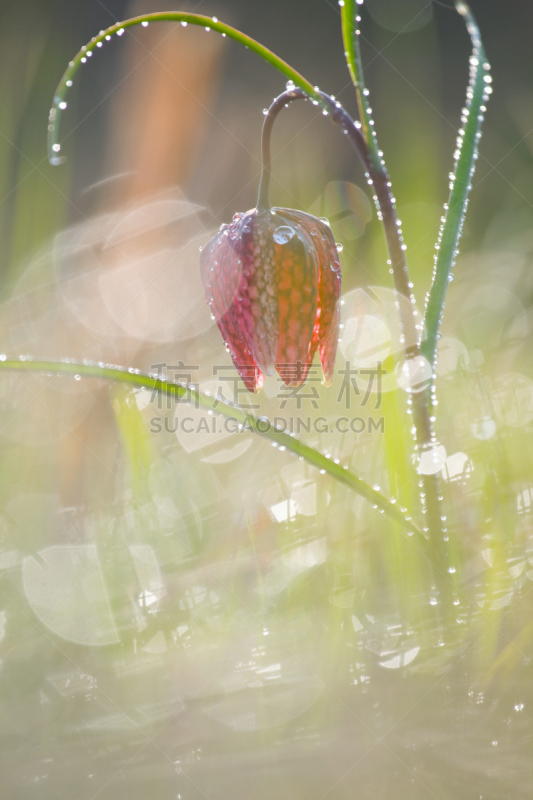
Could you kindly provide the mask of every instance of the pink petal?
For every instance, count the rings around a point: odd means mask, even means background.
[[[279,337],[276,361],[276,367],[284,383],[290,386],[299,386],[305,381],[316,350],[316,343],[312,340],[317,314],[318,288],[318,265],[316,257],[314,238],[306,224],[302,224],[302,216],[299,212],[276,208],[274,217],[279,224],[273,230],[275,255],[277,296],[279,320]],[[279,237],[282,241],[278,242],[275,235],[281,228],[286,233]]]
[[[235,366],[248,389],[253,392],[262,386],[264,377],[253,356],[250,345],[253,334],[253,318],[250,308],[250,304],[246,299],[249,280],[249,273],[246,262],[247,254],[253,235],[253,212],[238,216],[231,225],[224,228],[203,248],[200,258],[201,275],[207,300]]]

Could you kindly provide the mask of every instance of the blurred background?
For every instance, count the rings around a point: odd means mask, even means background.
[[[180,798],[380,798],[494,800],[531,797],[533,606],[533,357],[533,62],[533,7],[524,0],[471,0],[492,68],[493,86],[460,254],[447,302],[437,368],[439,464],[450,535],[450,570],[456,591],[453,618],[444,618],[435,573],[415,539],[403,536],[357,496],[256,436],[219,426],[198,409],[176,407],[163,399],[85,378],[0,373],[0,794],[8,798]],[[167,373],[297,428],[303,439],[416,510],[418,488],[413,478],[405,385],[395,377],[399,330],[382,233],[356,159],[341,133],[309,103],[295,103],[280,116],[274,131],[272,203],[328,216],[342,249],[344,325],[334,386],[322,389],[317,370],[301,393],[290,393],[271,377],[258,397],[244,393],[203,297],[198,270],[199,250],[234,213],[254,207],[259,178],[262,111],[285,86],[283,77],[253,54],[212,32],[165,23],[135,28],[105,44],[78,72],[61,125],[63,165],[51,168],[46,156],[46,124],[55,88],[69,60],[91,37],[117,20],[155,10],[188,10],[217,17],[258,39],[356,115],[356,103],[343,56],[338,5],[327,0],[158,2],[0,0],[0,352],[15,356],[84,359]],[[423,310],[468,76],[469,40],[460,17],[447,4],[417,0],[366,0],[362,13],[362,52],[379,141],[393,182],[419,308]],[[347,368],[374,370],[380,361],[389,365],[381,390]]]

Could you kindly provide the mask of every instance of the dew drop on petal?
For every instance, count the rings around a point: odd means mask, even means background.
[[[291,227],[287,226],[279,226],[273,233],[273,237],[275,241],[279,244],[287,244],[294,235],[295,231]]]

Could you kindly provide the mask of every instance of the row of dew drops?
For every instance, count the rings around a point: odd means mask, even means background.
[[[117,23],[106,31],[102,30],[88,44],[83,46],[75,58],[69,62],[67,72],[75,69],[81,64],[85,64],[92,55],[95,48],[102,48],[104,43],[112,40],[114,34],[121,38],[125,31],[124,23]],[[64,89],[70,89],[73,85],[72,79],[68,78],[61,87],[59,94],[55,96],[49,114],[48,133],[54,135],[58,119],[58,112],[63,111],[67,108],[68,104],[63,98]],[[61,144],[57,141],[53,140],[50,147],[49,160],[51,165],[56,166],[64,163],[64,157],[60,156]],[[140,23],[145,28],[149,26],[149,20],[140,20],[133,24]],[[185,20],[181,20],[181,27],[187,27],[189,23]],[[211,17],[213,24],[219,23],[217,17]],[[211,31],[211,26],[205,26],[205,31]],[[221,32],[222,37],[226,38],[226,32]]]
[[[94,378],[107,378],[112,376],[100,373],[105,371],[120,374],[126,373],[139,378],[134,389],[150,391],[156,388],[160,391],[177,388],[185,405],[205,406],[209,415],[216,413],[234,417],[239,421],[238,430],[251,429],[274,440],[270,444],[281,452],[286,451],[302,460],[306,460],[314,466],[317,466],[312,454],[303,455],[300,451],[302,444],[298,441],[294,432],[288,432],[276,427],[265,415],[257,418],[245,413],[220,394],[212,395],[210,391],[206,391],[201,394],[195,384],[172,380],[162,372],[143,373],[140,369],[131,367],[127,369],[119,365],[85,359],[80,362],[65,357],[56,362],[36,359],[30,354],[22,354],[12,359],[5,354],[0,354],[0,362],[35,362],[36,371],[41,371],[47,377],[61,378],[71,375],[77,381],[81,381],[83,376]],[[377,485],[370,488],[366,494],[374,509],[383,514],[393,511],[394,516],[401,517],[408,526],[412,520],[407,509],[398,505],[396,509],[392,509],[396,504],[396,498],[388,499],[380,494],[381,488]],[[329,452],[319,457],[327,459],[348,472],[348,465],[340,465],[340,459],[333,459]],[[157,387],[143,382],[145,378],[159,382]],[[336,473],[335,468],[327,469],[319,468],[320,474],[328,472]],[[92,371],[86,374],[81,370],[74,372],[75,367],[84,367]],[[407,530],[408,535],[413,535],[415,530]],[[351,477],[357,480],[357,476],[350,473]],[[295,438],[294,445],[290,442]]]

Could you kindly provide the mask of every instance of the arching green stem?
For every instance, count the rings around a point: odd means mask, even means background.
[[[426,540],[403,509],[367,484],[363,479],[327,458],[313,448],[277,428],[265,418],[258,418],[197,390],[152,374],[145,374],[137,370],[85,361],[77,362],[66,360],[34,360],[26,357],[17,359],[0,358],[0,371],[35,372],[50,375],[75,375],[123,383],[133,388],[143,388],[159,392],[182,402],[189,402],[197,406],[235,421],[245,430],[267,438],[276,444],[279,448],[287,450],[304,459],[313,466],[334,478],[362,496],[402,531],[407,534],[417,533],[421,543],[426,544]]]
[[[342,31],[345,56],[352,81],[356,90],[359,111],[364,139],[368,150],[369,157],[375,169],[379,171],[382,165],[382,159],[380,155],[376,137],[373,128],[368,100],[365,85],[359,43],[359,34],[357,8],[353,0],[344,0],[341,10]]]
[[[55,93],[53,105],[50,111],[48,130],[48,149],[49,159],[52,164],[58,164],[63,161],[60,155],[61,147],[58,137],[61,113],[66,107],[65,97],[79,68],[95,50],[99,49],[116,34],[121,35],[128,28],[154,22],[179,22],[185,26],[189,24],[202,27],[208,30],[217,32],[236,41],[257,54],[278,70],[309,96],[321,101],[319,92],[299,73],[286,62],[255,40],[236,29],[213,18],[196,14],[181,12],[158,12],[135,17],[115,24],[100,33],[81,49],[69,64],[59,83]]]
[[[485,109],[484,105],[490,93],[490,66],[487,62],[478,27],[469,8],[463,2],[456,2],[457,11],[465,18],[468,31],[472,40],[473,50],[470,62],[470,80],[467,92],[467,100],[462,120],[463,128],[459,131],[458,148],[455,155],[455,166],[450,195],[443,225],[437,246],[437,252],[434,275],[425,313],[425,323],[426,337],[422,344],[422,352],[433,367],[436,360],[437,341],[448,285],[455,263],[467,205],[471,182],[474,172],[481,126]]]

